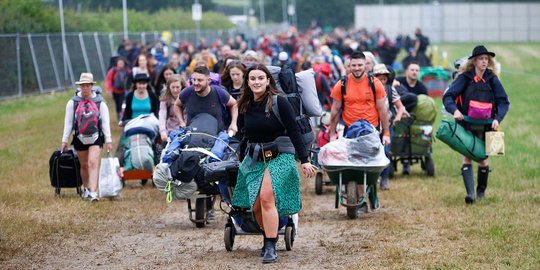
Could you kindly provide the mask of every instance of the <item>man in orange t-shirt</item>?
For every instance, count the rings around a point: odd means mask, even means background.
[[[390,142],[390,138],[388,114],[388,110],[386,106],[386,92],[384,87],[380,81],[376,78],[372,77],[375,90],[375,96],[370,86],[368,74],[365,70],[365,56],[362,52],[356,51],[351,54],[350,61],[350,74],[347,75],[346,91],[345,96],[342,96],[342,80],[338,81],[332,89],[331,94],[333,101],[331,109],[331,120],[329,128],[330,139],[336,138],[336,127],[341,115],[346,126],[344,134],[349,126],[359,120],[364,119],[370,122],[373,126],[378,127],[380,122],[383,134],[382,141],[387,146]],[[380,174],[367,172],[367,185],[371,186],[369,194],[370,208],[374,211],[380,209],[377,193],[377,181]],[[358,206],[358,212],[367,211],[367,203],[365,202]],[[363,196],[364,190],[363,185],[358,185],[358,195]]]
[[[364,119],[370,122],[374,127],[379,127],[379,122],[382,126],[383,138],[383,144],[390,144],[388,112],[386,106],[386,94],[384,86],[377,78],[373,77],[373,82],[375,90],[375,98],[369,84],[367,72],[365,72],[365,57],[363,53],[359,52],[355,52],[351,54],[350,66],[351,72],[348,76],[347,81],[345,97],[342,97],[342,92],[341,90],[342,84],[341,80],[336,83],[331,92],[331,96],[334,100],[331,109],[331,121],[329,129],[330,137],[335,139],[336,131],[336,127],[341,115],[344,122],[347,127],[360,119]],[[345,105],[342,114],[340,112],[343,104]]]

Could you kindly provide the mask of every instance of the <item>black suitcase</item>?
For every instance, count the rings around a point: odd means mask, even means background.
[[[55,150],[51,156],[49,163],[50,167],[50,178],[51,184],[55,189],[55,193],[58,197],[60,194],[61,188],[76,188],[77,194],[81,195],[82,194],[81,190],[82,180],[80,172],[80,165],[78,157],[75,151],[71,148],[62,154],[60,150]]]

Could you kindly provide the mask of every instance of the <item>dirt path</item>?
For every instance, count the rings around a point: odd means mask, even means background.
[[[55,233],[48,243],[35,247],[6,262],[6,269],[71,269],[75,268],[90,269],[245,269],[262,267],[259,251],[262,243],[262,236],[236,236],[233,252],[228,252],[224,249],[223,230],[227,215],[221,213],[205,228],[196,228],[188,219],[186,202],[176,202],[171,205],[156,209],[157,213],[147,219],[131,220],[116,220],[112,217],[90,222],[99,229],[88,237],[80,235],[65,235],[61,232]],[[363,268],[372,267],[379,269],[390,267],[388,260],[415,268],[414,260],[407,264],[408,256],[422,254],[433,256],[431,247],[421,243],[431,243],[440,238],[428,228],[422,228],[423,222],[404,219],[404,213],[394,208],[383,207],[380,212],[364,214],[355,220],[348,220],[345,208],[334,209],[334,187],[326,187],[324,195],[316,196],[313,190],[313,182],[303,180],[303,209],[300,215],[299,229],[292,251],[286,251],[282,235],[278,244],[279,263],[264,266],[273,269],[308,269]],[[163,195],[151,187],[147,187],[141,190],[127,188],[122,196],[126,197],[144,193],[148,193],[162,200]],[[398,224],[422,233],[412,239],[403,236],[408,230],[400,229]],[[110,201],[103,200],[98,204],[135,204],[136,200]],[[166,203],[162,201],[146,206],[151,207],[162,206]],[[384,231],[394,229],[391,234]],[[413,243],[407,243],[411,239]]]

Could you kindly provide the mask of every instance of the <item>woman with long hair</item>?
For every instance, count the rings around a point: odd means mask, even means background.
[[[161,141],[166,143],[167,137],[170,131],[180,128],[180,122],[177,118],[173,110],[174,104],[179,95],[180,91],[187,87],[187,84],[185,80],[181,75],[177,74],[173,74],[168,78],[166,85],[165,90],[160,98],[159,115],[159,126]]]
[[[233,61],[226,66],[221,76],[221,81],[222,85],[229,93],[232,97],[238,100],[241,94],[241,90],[243,83],[244,75],[246,71],[246,66],[238,60],[237,61]]]
[[[239,126],[244,128],[247,145],[244,158],[240,167],[232,200],[232,204],[239,207],[252,209],[256,220],[264,234],[264,244],[261,254],[263,258],[262,263],[272,263],[278,260],[275,247],[278,233],[279,218],[299,212],[301,207],[300,194],[300,178],[295,160],[295,151],[300,158],[303,175],[307,177],[313,176],[315,171],[308,159],[308,154],[303,142],[300,131],[295,121],[293,110],[287,99],[278,95],[275,82],[266,66],[259,64],[255,64],[248,69],[244,78],[244,89],[239,101]],[[286,140],[289,150],[285,150],[277,140],[278,138]],[[279,110],[280,118],[273,112],[274,108]],[[295,150],[290,152],[292,144]]]
[[[443,103],[447,111],[453,114],[454,119],[467,130],[471,132],[476,137],[484,141],[486,131],[497,130],[509,109],[510,103],[506,92],[497,75],[498,73],[495,60],[494,61],[495,53],[488,51],[482,44],[474,48],[472,54],[465,63],[460,66],[461,72],[443,96]],[[464,155],[462,164],[461,171],[467,194],[464,201],[468,204],[473,204],[476,199],[484,199],[490,170],[487,157],[478,164],[477,186],[475,197],[474,182],[474,178],[472,168],[472,160]],[[488,113],[485,108],[490,108]],[[478,114],[479,110],[484,113]]]

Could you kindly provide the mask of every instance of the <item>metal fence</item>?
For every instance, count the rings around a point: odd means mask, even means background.
[[[104,80],[109,66],[109,59],[117,53],[117,49],[123,38],[123,33],[69,33],[65,35],[67,47],[66,64],[64,64],[61,34],[53,34],[0,35],[0,99],[4,99],[26,95],[45,93],[55,90],[66,89],[73,86],[81,72],[92,72],[96,80]],[[229,30],[202,30],[199,35],[211,43],[218,39],[226,40],[230,37],[234,37],[237,32],[234,28]],[[129,33],[128,38],[132,40],[140,40],[142,44],[157,41],[160,37],[160,32],[141,32],[139,33]],[[173,31],[172,41],[181,42],[185,41],[195,43],[198,35],[195,31]]]

